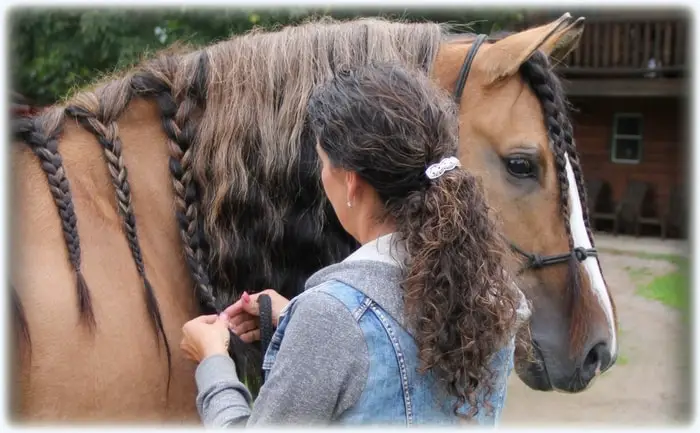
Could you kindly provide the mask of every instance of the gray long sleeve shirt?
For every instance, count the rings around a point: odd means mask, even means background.
[[[307,424],[330,424],[357,401],[364,389],[369,368],[369,356],[362,332],[349,310],[336,298],[321,292],[312,292],[298,299],[273,367],[251,410],[251,395],[237,376],[232,359],[224,355],[216,355],[203,360],[197,368],[195,378],[199,393],[196,400],[197,408],[205,426]],[[355,287],[371,298],[404,326],[403,302],[400,284],[402,273],[395,250],[390,251],[391,234],[363,246],[343,262],[327,267],[313,275],[306,283],[307,289],[334,278]],[[530,312],[523,296],[519,315],[522,321]]]

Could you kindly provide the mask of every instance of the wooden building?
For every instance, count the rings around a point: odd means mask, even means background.
[[[690,82],[688,78],[692,56],[689,52],[690,42],[690,11],[657,9],[648,11],[629,9],[616,12],[606,8],[603,12],[569,11],[574,17],[586,17],[585,29],[578,46],[557,68],[573,107],[572,117],[576,140],[591,195],[599,198],[594,211],[600,215],[595,225],[600,229],[614,229],[614,211],[623,202],[618,223],[619,231],[636,232],[636,216],[651,217],[650,226],[641,225],[641,234],[660,235],[663,230],[651,220],[658,217],[663,223],[670,212],[669,236],[679,232],[672,226],[686,224],[689,198],[685,196],[689,159]],[[548,22],[565,12],[548,12],[527,15],[525,25],[529,26]]]

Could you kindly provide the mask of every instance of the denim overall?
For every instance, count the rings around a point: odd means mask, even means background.
[[[351,425],[374,424],[397,424],[409,426],[415,424],[444,425],[457,424],[462,421],[453,412],[457,399],[443,394],[436,386],[436,381],[430,373],[421,374],[417,371],[419,366],[417,347],[411,335],[392,317],[374,301],[358,290],[337,280],[330,280],[309,289],[291,301],[280,316],[278,326],[264,358],[263,368],[267,376],[273,365],[291,315],[286,313],[293,310],[293,304],[309,292],[320,291],[337,298],[350,311],[364,335],[370,359],[367,381],[364,390],[355,405],[343,413],[334,423]],[[507,380],[513,365],[514,338],[511,343],[496,353],[491,362],[493,376],[490,395],[486,397],[487,405],[483,405],[485,397],[483,391],[478,398],[478,412],[474,419],[479,425],[494,426],[500,417],[506,396]],[[467,403],[458,408],[460,413],[468,413],[472,407]]]

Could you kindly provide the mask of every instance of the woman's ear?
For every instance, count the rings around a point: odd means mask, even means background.
[[[349,207],[352,207],[359,191],[359,178],[356,172],[350,171],[345,171],[345,178],[347,194],[346,200]]]

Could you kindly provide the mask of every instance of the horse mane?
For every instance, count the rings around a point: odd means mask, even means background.
[[[314,86],[332,75],[335,69],[344,65],[378,62],[397,62],[430,71],[446,29],[440,24],[391,22],[379,19],[364,19],[342,22],[326,18],[268,33],[254,32],[207,48],[196,56],[207,56],[209,66],[206,106],[200,121],[193,160],[194,178],[199,185],[208,185],[202,192],[202,219],[209,246],[210,273],[220,302],[231,302],[232,289],[256,291],[270,286],[292,297],[300,292],[308,275],[321,267],[343,258],[357,246],[340,227],[321,190],[314,144],[308,140],[305,122],[305,105]],[[154,64],[158,71],[164,64]]]
[[[117,127],[118,120],[134,97],[154,100],[158,104],[171,155],[169,165],[186,261],[195,282],[202,311],[220,311],[245,290],[254,293],[270,286],[288,298],[302,292],[305,279],[319,268],[343,259],[357,247],[357,243],[342,229],[321,189],[317,157],[305,121],[305,105],[314,85],[331,76],[336,68],[353,63],[395,62],[429,71],[449,29],[446,24],[391,21],[377,18],[361,18],[343,22],[326,17],[271,32],[257,30],[196,50],[181,47],[166,50],[132,68],[80,92],[28,122],[15,126],[14,131],[42,161],[60,216],[69,256],[76,274],[81,316],[91,328],[95,326],[88,286],[81,273],[80,245],[70,187],[57,146],[65,116],[75,118],[85,129],[93,133],[103,149],[117,197],[118,208],[132,255],[143,284],[145,301],[156,333],[164,342],[170,366],[170,352],[157,302],[145,271],[130,195],[130,188]]]

